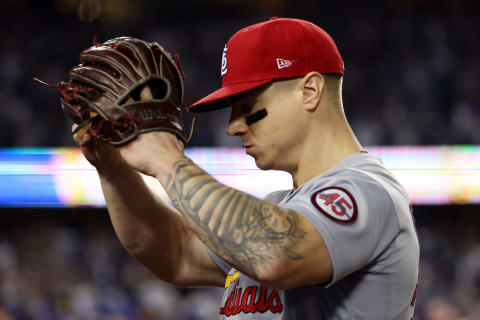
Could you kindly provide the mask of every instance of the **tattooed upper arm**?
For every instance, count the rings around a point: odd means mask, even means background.
[[[301,254],[301,242],[305,240],[306,233],[299,222],[304,218],[293,210],[284,209],[272,203],[258,199],[246,193],[231,188],[220,183],[197,166],[187,157],[175,163],[175,168],[168,179],[167,192],[183,214],[191,228],[196,232],[200,239],[218,255],[238,269],[254,277],[258,277],[259,273],[271,262],[278,259],[296,261],[306,258]]]

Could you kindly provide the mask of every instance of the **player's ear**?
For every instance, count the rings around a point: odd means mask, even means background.
[[[311,111],[315,110],[319,103],[324,89],[324,82],[325,84],[324,78],[320,73],[316,72],[311,72],[304,76],[301,82],[302,88],[303,100],[303,104],[305,109]]]

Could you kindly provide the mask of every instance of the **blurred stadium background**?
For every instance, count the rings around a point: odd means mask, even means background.
[[[220,59],[224,44],[237,29],[273,16],[303,18],[318,24],[333,36],[345,61],[344,102],[347,115],[360,141],[373,153],[386,156],[387,165],[409,185],[421,247],[421,267],[415,319],[426,320],[456,319],[480,319],[480,89],[480,3],[476,0],[317,1],[309,0],[178,0],[174,1],[132,0],[1,0],[0,5],[1,46],[0,55],[0,222],[0,320],[15,319],[131,319],[192,320],[215,319],[222,289],[179,289],[162,283],[125,253],[115,236],[97,189],[94,171],[83,162],[72,142],[69,122],[60,110],[58,93],[40,86],[30,79],[37,77],[52,84],[66,79],[70,66],[77,63],[79,51],[91,44],[94,34],[102,41],[116,36],[127,35],[158,42],[170,51],[179,53],[186,76],[186,104],[191,103],[220,86]],[[226,172],[233,169],[262,183],[268,179],[240,155],[238,139],[226,137],[227,110],[199,116],[189,151],[213,172],[246,188],[245,180],[232,181]],[[229,167],[223,166],[219,158],[228,159]],[[276,182],[284,183],[284,177],[275,176]]]

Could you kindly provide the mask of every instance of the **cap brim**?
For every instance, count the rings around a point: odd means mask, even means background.
[[[237,84],[226,86],[219,89],[202,99],[187,107],[188,111],[196,113],[206,112],[221,109],[229,106],[228,105],[226,99],[238,94],[243,93],[261,86],[268,83],[274,79],[265,79],[259,81]]]

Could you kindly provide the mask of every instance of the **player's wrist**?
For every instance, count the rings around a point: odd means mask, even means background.
[[[180,160],[184,159],[188,159],[183,153],[181,154],[171,154],[167,157],[165,157],[163,161],[157,163],[153,171],[153,175],[156,179],[160,181],[164,187],[168,182],[169,177],[170,178],[172,173],[175,169],[176,165]]]
[[[132,172],[137,171],[131,167],[124,161],[120,160],[110,162],[98,162],[94,164],[95,170],[96,168],[97,174],[101,177],[103,177],[108,179],[120,177],[128,172]]]

